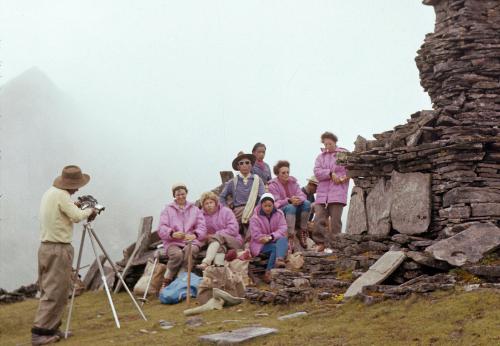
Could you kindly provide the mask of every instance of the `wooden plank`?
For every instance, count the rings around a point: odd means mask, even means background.
[[[134,249],[132,253],[128,259],[127,263],[122,273],[122,277],[125,278],[130,267],[133,261],[136,256],[141,256],[146,250],[147,252],[150,242],[152,225],[153,217],[149,216],[142,218],[141,225],[135,245]],[[116,294],[121,288],[123,282],[119,281],[114,291]]]

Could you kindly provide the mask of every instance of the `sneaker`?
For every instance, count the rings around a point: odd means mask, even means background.
[[[33,334],[32,332],[32,345],[44,345],[54,343],[59,341],[61,339],[60,338],[57,334],[51,335],[43,335]]]
[[[323,252],[325,249],[325,245],[323,244],[317,244],[315,250],[317,252]]]

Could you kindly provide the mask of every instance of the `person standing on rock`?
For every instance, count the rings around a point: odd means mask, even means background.
[[[275,199],[271,193],[264,193],[261,198],[259,205],[255,208],[255,212],[251,219],[249,228],[251,236],[250,249],[252,256],[258,256],[260,253],[269,256],[265,274],[263,279],[268,284],[271,280],[271,275],[270,270],[273,268],[280,268],[285,267],[285,260],[288,248],[287,225],[283,212],[275,208]]]
[[[281,160],[272,168],[276,178],[272,179],[269,184],[269,192],[273,194],[275,199],[274,206],[284,212],[288,228],[288,236],[292,245],[296,235],[295,229],[297,218],[300,219],[299,227],[300,233],[298,237],[301,247],[306,248],[306,244],[307,224],[311,207],[311,203],[306,199],[306,195],[301,190],[296,178],[290,175],[290,165],[288,161]]]
[[[246,229],[255,207],[260,198],[265,192],[264,184],[261,178],[256,174],[251,173],[252,167],[256,160],[254,154],[247,154],[240,152],[232,163],[233,169],[240,172],[232,179],[225,183],[224,188],[219,197],[220,203],[224,206],[229,206],[233,211],[240,226],[240,232],[244,237],[246,242],[249,238]],[[232,202],[228,205],[227,196],[232,196]]]
[[[258,175],[262,180],[266,186],[272,178],[271,174],[271,170],[268,164],[263,161],[265,157],[266,152],[266,148],[265,144],[259,142],[254,145],[252,150],[252,154],[254,155],[256,159],[255,163],[252,167],[252,173]]]
[[[90,176],[83,173],[78,166],[71,165],[64,167],[60,176],[54,180],[53,185],[44,194],[41,201],[39,217],[40,217],[41,242],[38,252],[38,282],[41,295],[32,330],[32,345],[42,345],[56,342],[65,336],[59,329],[63,313],[68,300],[68,294],[71,288],[72,276],[72,265],[74,250],[71,244],[73,236],[73,223],[77,223],[86,219],[90,222],[97,216],[97,210],[92,208],[84,210],[79,209],[79,203],[71,200],[71,196],[90,181]]]
[[[188,242],[192,242],[191,248],[192,258],[194,259],[205,242],[206,236],[206,230],[205,219],[200,209],[194,204],[187,201],[187,196],[188,190],[185,184],[181,183],[173,184],[172,191],[174,201],[165,207],[160,216],[159,228],[158,232],[159,236],[163,241],[164,247],[168,258],[167,269],[162,287],[162,289],[171,283],[177,275],[181,267],[187,269],[188,261]]]
[[[319,181],[316,193],[315,214],[315,229],[313,233],[313,239],[317,245],[317,250],[320,252],[325,249],[325,243],[330,240],[332,234],[337,234],[341,233],[342,224],[341,219],[343,209],[347,202],[347,196],[349,181],[345,167],[337,164],[337,156],[343,152],[347,152],[347,150],[337,146],[338,139],[336,135],[330,132],[324,132],[321,136],[321,141],[324,146],[321,153],[316,157],[314,168],[314,175]]]

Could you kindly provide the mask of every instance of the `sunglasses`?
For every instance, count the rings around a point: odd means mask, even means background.
[[[238,165],[242,166],[243,165],[250,165],[251,163],[251,162],[247,160],[248,161],[242,161],[238,162]]]

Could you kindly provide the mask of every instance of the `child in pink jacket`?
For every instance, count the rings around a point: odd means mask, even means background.
[[[250,224],[249,229],[251,234],[250,249],[252,256],[257,256],[262,253],[269,256],[264,279],[265,283],[269,283],[271,279],[270,270],[275,267],[284,267],[286,254],[288,249],[287,224],[283,212],[274,207],[275,200],[272,194],[266,193],[261,196],[259,205],[255,209],[254,213],[250,220]]]

